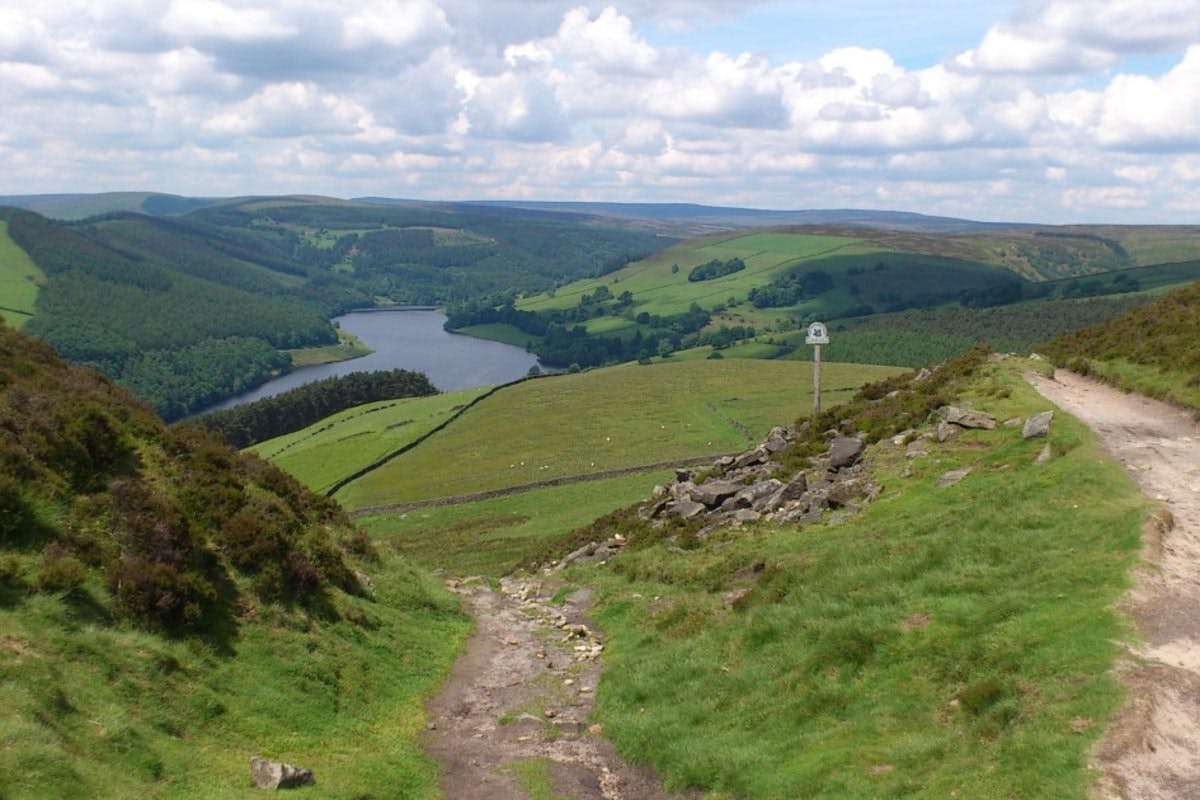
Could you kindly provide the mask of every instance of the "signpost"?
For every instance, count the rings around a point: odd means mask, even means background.
[[[820,414],[821,407],[820,402],[820,394],[821,390],[820,377],[821,345],[830,344],[827,328],[823,322],[814,322],[807,327],[806,344],[814,346],[813,371],[814,417]]]

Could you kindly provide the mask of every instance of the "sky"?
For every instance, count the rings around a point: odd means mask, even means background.
[[[148,190],[198,196],[295,193],[445,200],[483,199],[698,203],[776,209],[839,208],[891,209],[985,220],[1034,222],[1200,223],[1200,0],[678,0],[77,0],[0,0],[0,195]]]

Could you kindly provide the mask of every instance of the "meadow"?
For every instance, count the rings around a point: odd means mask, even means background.
[[[538,379],[507,387],[466,411],[448,427],[415,448],[342,488],[333,496],[350,510],[401,502],[474,493],[563,477],[734,452],[757,444],[774,424],[786,424],[811,410],[811,367],[801,363],[732,360],[663,362],[648,366],[633,364]],[[829,363],[823,366],[823,398],[830,404],[850,396],[860,384],[896,373],[897,368]],[[314,450],[321,451],[323,438],[313,439]],[[304,481],[311,480],[302,467],[296,474]],[[403,413],[389,410],[380,422]]]
[[[331,416],[299,431],[269,440],[253,447],[249,450],[273,462],[296,476],[313,491],[325,492],[338,481],[370,463],[413,442],[450,418],[487,389],[479,388],[423,397],[381,401],[356,407]]]
[[[8,234],[8,221],[0,219],[0,315],[7,325],[19,329],[32,317],[41,284],[45,282],[45,276],[24,250],[17,245]]]

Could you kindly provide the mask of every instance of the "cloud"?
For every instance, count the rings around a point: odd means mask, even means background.
[[[1195,218],[1200,177],[1200,18],[1193,0],[1029,0],[1008,18],[981,19],[976,39],[959,42],[940,63],[913,64],[887,46],[866,46],[857,25],[833,36],[846,44],[804,57],[723,48],[711,38],[714,19],[738,25],[772,17],[780,4],[753,0],[364,0],[348,5],[337,0],[8,0],[0,10],[0,101],[5,107],[3,193],[145,187],[201,194],[288,191],[460,198],[522,196],[553,199],[686,200],[774,207],[860,205],[996,218]],[[847,0],[845,16],[853,20],[855,4],[886,0]],[[692,29],[710,37],[693,43]]]

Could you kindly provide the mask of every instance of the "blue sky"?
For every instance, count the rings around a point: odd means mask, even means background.
[[[373,195],[430,199],[518,199],[704,203],[772,208],[884,208],[981,219],[1049,222],[1195,223],[1200,220],[1200,11],[1195,0],[1014,0],[1010,2],[663,0],[150,0],[0,0],[0,194],[148,190],[207,196],[299,192],[347,197]]]

